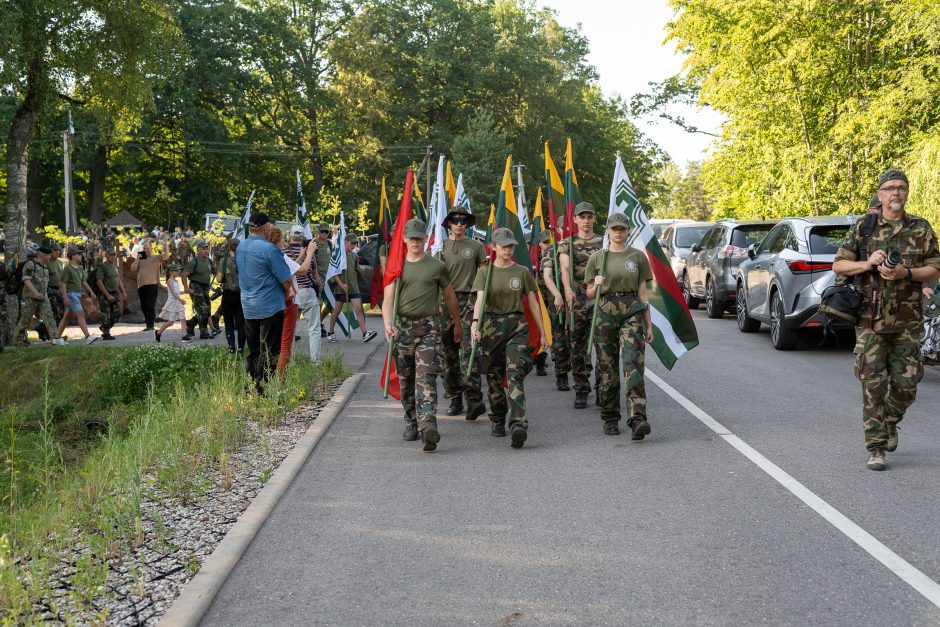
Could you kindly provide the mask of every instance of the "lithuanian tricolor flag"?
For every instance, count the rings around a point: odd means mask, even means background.
[[[528,253],[527,243],[523,233],[517,210],[511,178],[511,167],[512,159],[511,154],[507,159],[495,215],[495,226],[508,228],[514,233],[517,243],[514,252],[514,260],[521,265],[525,266],[531,270],[532,266]]]
[[[547,206],[549,220],[551,224],[552,229],[553,244],[554,242],[554,229],[557,228],[559,216],[563,215],[564,207],[564,186],[555,166],[552,159],[549,148],[549,144],[546,140],[544,144],[545,164],[545,184],[546,194],[545,199]]]

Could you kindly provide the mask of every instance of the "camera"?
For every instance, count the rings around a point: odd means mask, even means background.
[[[147,257],[147,253],[144,251],[142,251],[138,253],[138,258],[141,260],[145,260]]]
[[[892,269],[899,265],[902,261],[901,254],[897,251],[890,251],[887,255],[883,263],[883,266],[888,269]]]
[[[214,288],[210,296],[210,300],[214,301],[215,300],[222,296],[223,291],[221,287],[217,287],[215,288]]]

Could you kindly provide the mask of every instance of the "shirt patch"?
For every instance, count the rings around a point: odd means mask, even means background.
[[[637,266],[634,260],[630,259],[629,259],[625,262],[624,266],[626,270],[630,272],[634,272],[637,270]]]
[[[509,284],[510,288],[516,291],[520,290],[522,285],[522,280],[518,277],[514,277],[510,279]]]
[[[471,259],[474,255],[474,251],[470,248],[465,248],[461,251],[461,255],[466,259]]]

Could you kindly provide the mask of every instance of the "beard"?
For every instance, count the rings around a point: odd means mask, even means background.
[[[892,211],[895,212],[900,212],[903,208],[903,203],[899,202],[892,202],[889,206]]]

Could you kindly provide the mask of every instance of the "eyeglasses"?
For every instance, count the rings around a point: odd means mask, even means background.
[[[900,194],[906,194],[909,192],[909,188],[906,186],[894,186],[890,187],[884,187],[879,189],[879,191],[884,192],[890,195],[896,192]]]
[[[331,232],[328,230],[320,230],[322,231],[318,231],[322,234],[328,234]]]
[[[448,220],[451,225],[464,225],[468,223],[468,219],[465,217],[452,217]]]

